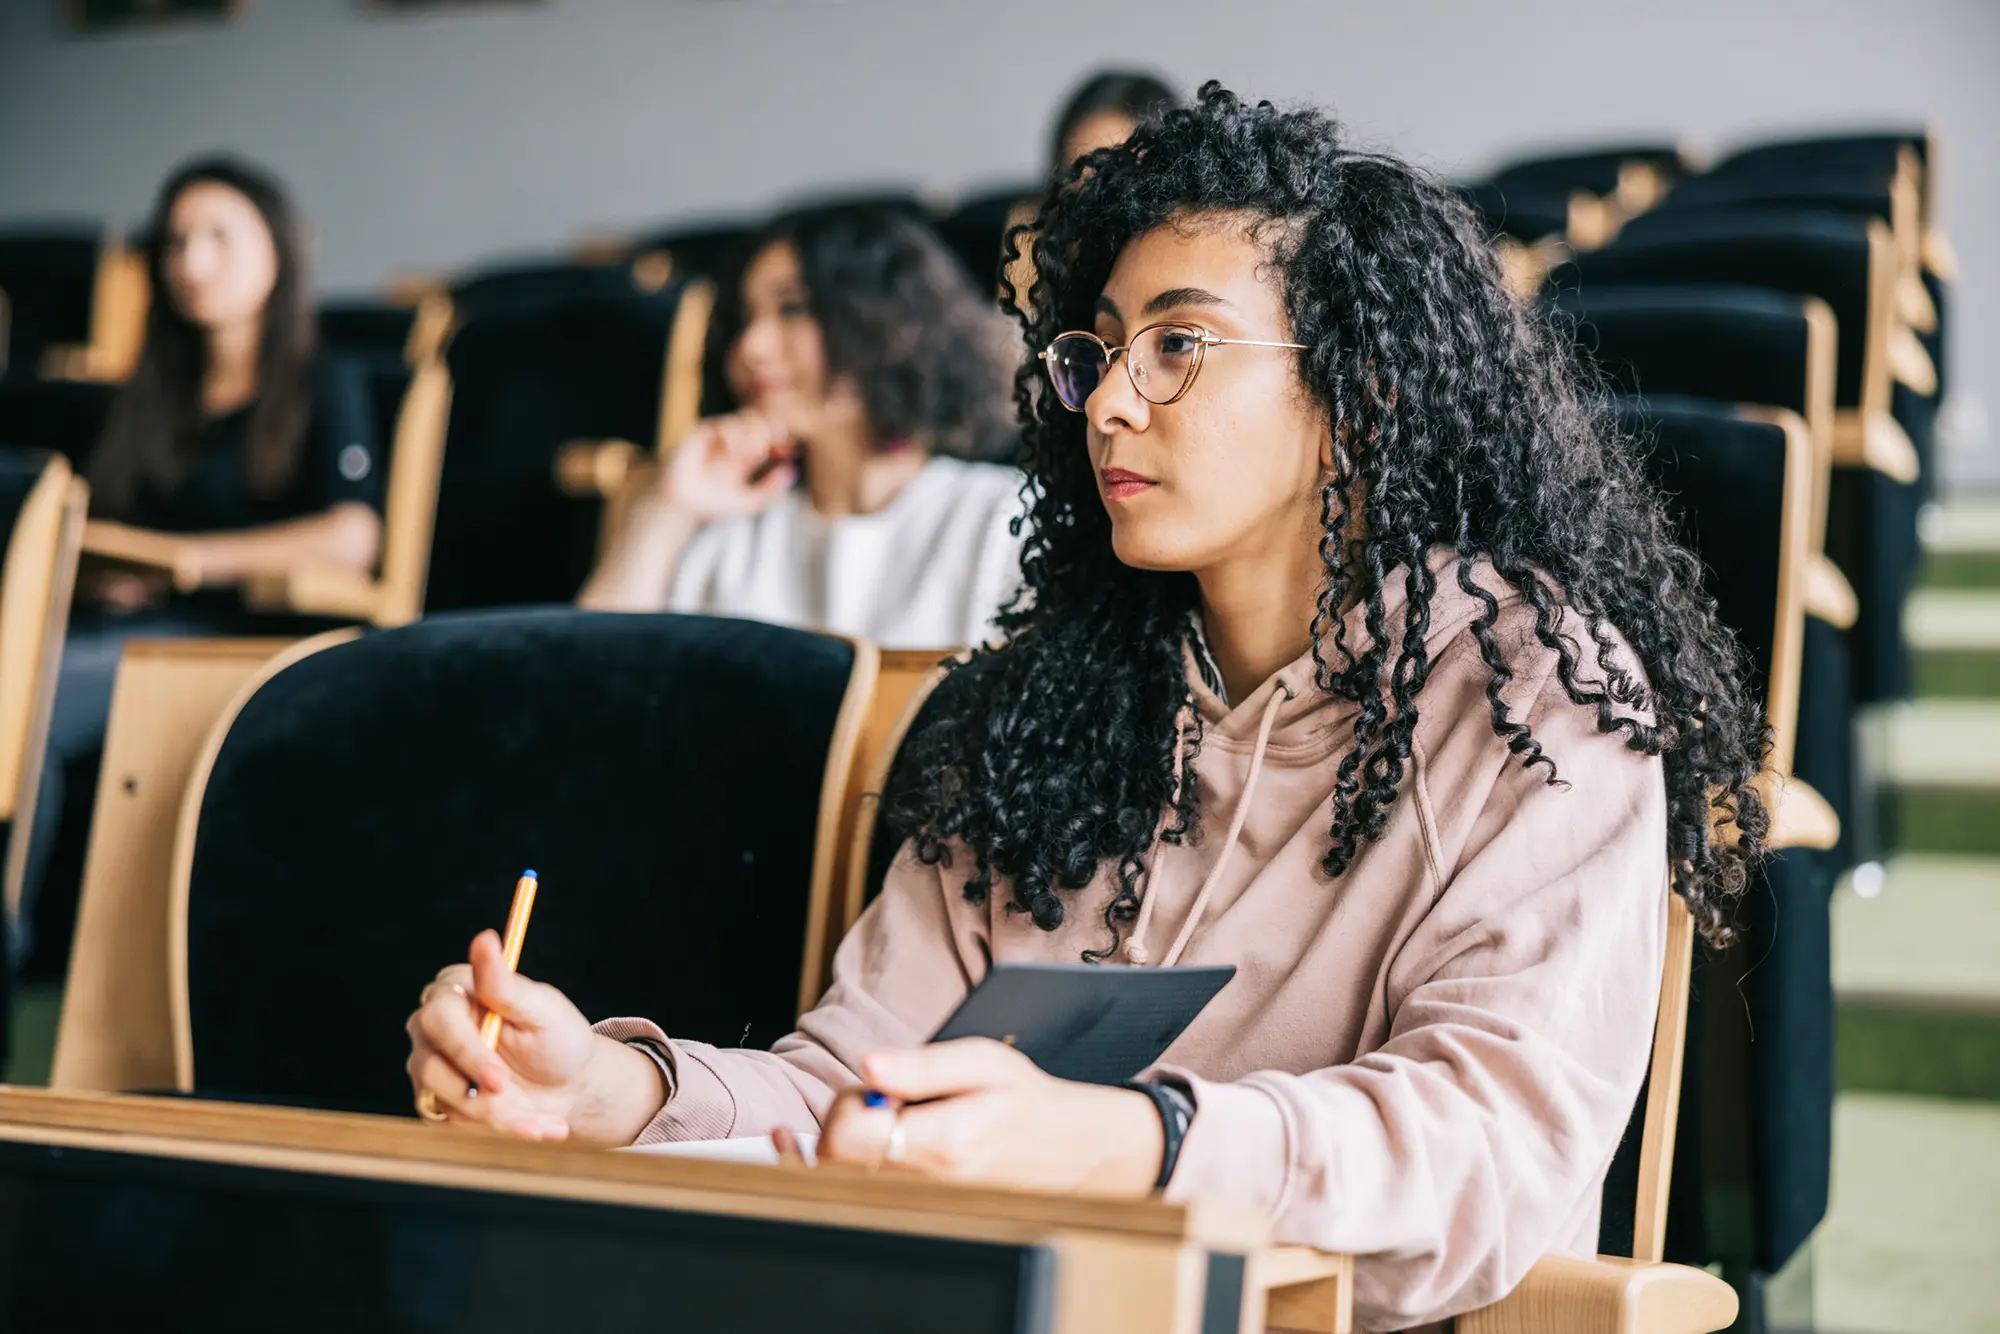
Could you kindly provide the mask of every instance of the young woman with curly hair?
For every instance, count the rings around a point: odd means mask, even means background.
[[[742,616],[866,636],[886,645],[942,649],[986,640],[997,612],[1019,587],[1021,475],[1011,466],[1019,438],[1005,396],[1014,355],[1001,318],[981,302],[951,256],[921,223],[876,208],[845,207],[804,211],[777,220],[748,246],[739,272],[725,282],[710,330],[705,400],[717,410],[684,440],[579,598],[583,606],[606,610],[672,610]]]
[[[432,1115],[524,1134],[620,1142],[819,1131],[821,1156],[1045,1189],[1228,1199],[1268,1210],[1280,1237],[1357,1255],[1357,1324],[1402,1329],[1498,1299],[1546,1252],[1594,1250],[1599,1193],[1648,1063],[1670,891],[1717,940],[1767,825],[1754,789],[1765,731],[1738,658],[1626,445],[1576,387],[1569,353],[1535,313],[1516,308],[1472,219],[1444,185],[1392,158],[1349,149],[1325,115],[1247,104],[1211,84],[1197,102],[1084,159],[1037,216],[1029,366],[1016,383],[1034,500],[1022,598],[1002,619],[1007,639],[952,673],[905,749],[886,809],[908,842],[840,954],[831,991],[770,1053],[677,1043],[643,1020],[588,1022],[552,987],[503,973],[490,932],[432,986],[411,1021],[413,1082]],[[1238,973],[1138,1088],[1055,1081],[998,1043],[921,1044],[996,960],[1235,964]],[[477,1043],[480,1004],[511,1022],[497,1056]]]

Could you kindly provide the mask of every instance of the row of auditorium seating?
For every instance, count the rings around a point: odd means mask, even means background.
[[[1688,395],[1788,414],[1809,444],[1801,534],[1786,539],[1803,613],[1789,652],[1799,655],[1789,815],[1802,799],[1825,812],[1824,837],[1790,848],[1767,865],[1743,902],[1741,944],[1697,963],[1668,1255],[1720,1262],[1750,1303],[1825,1214],[1832,1142],[1833,1020],[1829,899],[1838,876],[1893,849],[1895,830],[1881,828],[1855,742],[1858,711],[1910,693],[1902,608],[1917,571],[1919,510],[1936,488],[1935,419],[1942,388],[1952,254],[1935,223],[1936,150],[1915,131],[1763,144],[1698,170],[1669,145],[1644,145],[1512,164],[1466,194],[1494,227],[1519,291],[1560,311],[1612,390],[1677,454],[1685,449],[1677,396]],[[1719,529],[1696,538],[1725,613],[1753,577],[1767,531],[1746,526],[1733,536]],[[1712,496],[1689,506],[1705,527],[1723,510]],[[1669,492],[1689,485],[1686,477],[1662,475]]]

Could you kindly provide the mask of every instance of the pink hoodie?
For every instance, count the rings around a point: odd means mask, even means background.
[[[1545,1252],[1593,1253],[1603,1179],[1647,1067],[1663,954],[1668,883],[1663,765],[1596,731],[1593,712],[1571,703],[1554,676],[1556,657],[1533,638],[1534,613],[1482,565],[1474,571],[1504,607],[1496,632],[1515,674],[1503,695],[1559,767],[1561,786],[1523,769],[1492,730],[1485,690],[1490,677],[1469,628],[1482,605],[1457,587],[1455,558],[1440,552],[1427,644],[1433,660],[1409,770],[1384,832],[1337,882],[1322,875],[1336,768],[1351,746],[1355,705],[1316,690],[1308,655],[1229,708],[1190,673],[1205,732],[1195,770],[1208,827],[1186,846],[1158,845],[1144,891],[1135,958],[1237,965],[1237,975],[1168,1052],[1161,1068],[1190,1088],[1198,1108],[1167,1196],[1243,1201],[1268,1211],[1280,1238],[1356,1255],[1356,1324],[1363,1329],[1405,1329],[1486,1304],[1507,1293]],[[1076,895],[1062,929],[1048,934],[1006,908],[1004,889],[975,906],[961,893],[970,857],[926,867],[904,852],[838,953],[830,992],[770,1053],[675,1042],[645,1020],[606,1020],[599,1031],[654,1046],[670,1069],[671,1097],[639,1142],[810,1131],[869,1051],[923,1043],[996,960],[1074,961],[1106,940],[1107,876]],[[1572,614],[1564,627],[1583,650],[1582,680],[1599,680],[1588,637]],[[1398,577],[1384,593],[1395,626],[1406,594]],[[1349,615],[1348,643],[1366,643],[1359,609]]]

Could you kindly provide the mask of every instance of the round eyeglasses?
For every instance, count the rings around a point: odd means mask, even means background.
[[[1185,395],[1197,376],[1209,347],[1232,345],[1305,350],[1308,345],[1286,342],[1219,338],[1192,324],[1165,322],[1141,328],[1125,345],[1110,345],[1089,331],[1062,332],[1039,354],[1060,402],[1071,411],[1079,412],[1101,383],[1113,360],[1123,355],[1126,372],[1139,396],[1156,405],[1169,405]]]

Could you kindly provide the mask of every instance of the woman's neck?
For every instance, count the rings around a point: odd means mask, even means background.
[[[1303,655],[1311,645],[1319,597],[1325,585],[1326,569],[1315,544],[1286,542],[1281,549],[1198,571],[1204,634],[1230,701],[1241,701],[1256,691],[1265,680]]]
[[[873,513],[887,506],[929,461],[926,452],[914,447],[885,451],[878,450],[871,439],[861,436],[843,436],[810,441],[805,448],[807,490],[815,511],[828,518]]]
[[[209,416],[219,416],[238,409],[255,397],[258,390],[258,365],[262,336],[261,319],[210,328],[207,335],[208,359],[202,394],[204,409]]]

